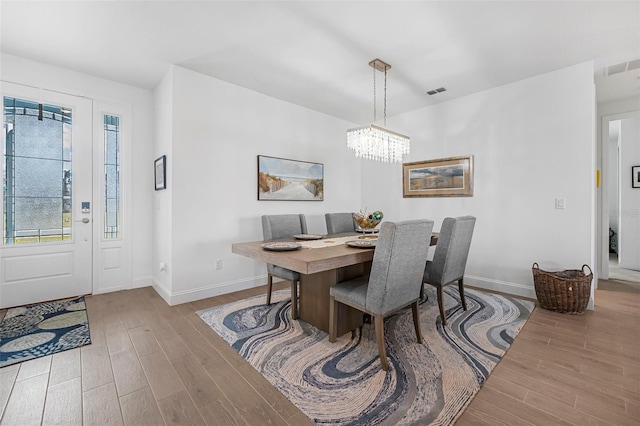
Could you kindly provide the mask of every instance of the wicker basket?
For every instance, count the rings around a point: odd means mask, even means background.
[[[550,310],[562,313],[579,314],[584,313],[590,298],[591,283],[593,276],[591,269],[588,265],[584,264],[581,270],[567,270],[555,272],[548,272],[540,269],[537,263],[534,263],[532,269],[536,295],[541,307]],[[588,270],[588,275],[583,272],[586,267]]]

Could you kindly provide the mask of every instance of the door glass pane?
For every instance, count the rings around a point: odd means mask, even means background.
[[[40,198],[32,198],[16,197],[15,201],[16,223],[16,229],[20,231],[40,231],[57,230],[61,235],[62,221],[62,199]]]
[[[3,98],[4,121],[3,144],[3,196],[4,200],[3,223],[3,244],[8,245],[24,243],[41,243],[71,239],[72,192],[71,183],[71,132],[72,116],[70,108],[50,105],[8,97]]]
[[[62,194],[62,190],[61,179],[63,178],[62,167],[62,162],[55,160],[33,158],[15,157],[15,196],[30,197],[50,197],[61,198]]]
[[[120,146],[120,122],[118,116],[108,115],[104,115],[104,150],[105,196],[104,239],[120,238],[120,181],[119,176],[120,154],[119,150]]]
[[[45,125],[45,118],[39,121],[38,116],[16,114],[15,119],[15,148],[14,152],[17,157],[47,158],[52,159],[61,159],[62,153],[61,145],[62,123],[48,118]],[[38,107],[36,103],[36,113]]]

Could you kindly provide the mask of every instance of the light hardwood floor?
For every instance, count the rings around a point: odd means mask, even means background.
[[[58,424],[115,425],[177,424],[242,425],[304,425],[313,423],[267,382],[193,313],[197,310],[262,293],[265,287],[170,307],[150,288],[86,297],[93,340],[91,345],[0,369],[0,409],[2,425]],[[601,424],[638,425],[640,417],[640,291],[622,282],[601,282],[596,297],[596,309],[581,316],[554,313],[537,308],[505,356],[457,423],[461,425],[549,425],[553,424],[596,425]]]

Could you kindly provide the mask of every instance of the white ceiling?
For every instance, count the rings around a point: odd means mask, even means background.
[[[604,77],[604,66],[640,58],[640,1],[570,1],[500,1],[496,2],[372,1],[337,2],[329,1],[242,2],[222,1],[0,1],[0,49],[4,52],[153,90],[171,63],[356,123],[371,121],[373,104],[371,60],[378,57],[392,65],[388,75],[388,115],[393,115],[590,60],[595,60],[599,101],[640,95],[640,79],[626,77],[621,85]],[[425,92],[443,85],[448,91],[432,97]],[[378,73],[378,102],[381,109],[382,74]]]

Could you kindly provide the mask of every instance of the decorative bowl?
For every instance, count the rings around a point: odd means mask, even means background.
[[[383,217],[383,213],[379,211],[376,211],[372,213],[361,212],[357,213],[352,213],[353,221],[365,232],[372,232],[381,221]]]

